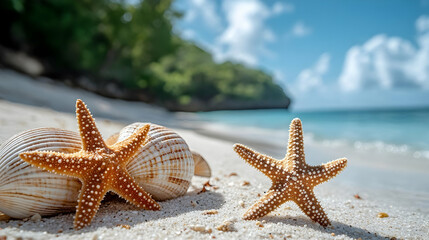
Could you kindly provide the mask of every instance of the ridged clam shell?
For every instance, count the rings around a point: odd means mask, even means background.
[[[23,132],[14,136],[0,146],[0,211],[11,217],[18,218],[23,218],[31,216],[37,213],[44,215],[51,215],[56,213],[74,209],[81,185],[80,180],[64,176],[53,174],[31,166],[19,158],[18,154],[25,151],[47,150],[51,151],[70,152],[68,153],[79,151],[81,147],[81,141],[78,134],[70,131],[52,128],[39,128]]]
[[[193,156],[186,142],[178,134],[167,128],[154,124],[150,124],[150,130],[145,144],[128,164],[127,169],[131,176],[138,182],[140,186],[152,195],[155,200],[165,200],[177,197],[186,194],[194,174],[194,161]],[[147,123],[133,123],[123,128],[117,137],[118,142],[126,139]]]
[[[12,137],[0,146],[0,211],[13,218],[25,218],[38,213],[43,216],[51,215],[62,212],[73,210],[76,206],[81,183],[78,179],[51,173],[31,166],[18,157],[19,153],[29,151],[54,151],[71,153],[81,150],[81,142],[80,137],[76,132],[52,128],[39,128],[20,133]],[[152,124],[145,144],[127,165],[127,169],[131,176],[148,192],[157,200],[164,200],[174,198],[185,194],[191,182],[194,171],[194,161],[193,156],[186,143],[178,134],[162,126]],[[122,129],[120,133],[112,136],[105,142],[109,145],[127,138],[146,124],[142,123],[134,123]],[[200,169],[206,175],[210,168],[206,169]],[[201,157],[200,161],[206,161]]]

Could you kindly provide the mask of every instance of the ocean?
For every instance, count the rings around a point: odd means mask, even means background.
[[[250,127],[254,127],[260,129],[265,129],[270,132],[275,132],[277,136],[271,136],[270,138],[283,137],[287,134],[288,128],[291,120],[297,117],[301,119],[303,123],[304,133],[315,140],[333,144],[338,144],[342,143],[347,144],[359,149],[375,149],[383,151],[392,152],[410,153],[415,158],[422,158],[429,159],[429,109],[414,109],[412,110],[345,111],[296,112],[292,112],[285,110],[253,110],[231,111],[222,111],[199,113],[198,115],[200,119],[206,121],[226,124],[231,126]]]

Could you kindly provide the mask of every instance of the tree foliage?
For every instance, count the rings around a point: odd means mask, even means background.
[[[226,106],[234,102],[280,101],[285,103],[289,101],[280,87],[274,83],[271,77],[263,72],[230,62],[215,63],[209,53],[174,34],[172,24],[181,14],[172,8],[172,0],[145,0],[135,4],[130,4],[124,0],[9,0],[0,2],[0,13],[7,18],[0,25],[9,34],[0,40],[1,45],[25,51],[42,59],[48,67],[48,74],[60,75],[69,74],[74,76],[87,75],[101,90],[108,82],[131,93],[126,97],[143,95],[142,99],[160,104],[176,110],[201,110],[216,109],[208,106]]]
[[[189,106],[193,108],[205,108],[201,105],[208,105],[212,108],[227,108],[226,105],[236,102],[248,102],[252,104],[260,100],[267,102],[273,102],[278,101],[282,104],[287,99],[283,90],[278,85],[274,83],[272,77],[259,70],[249,68],[239,64],[229,62],[225,62],[220,64],[214,62],[210,54],[191,43],[186,42],[182,42],[179,49],[173,54],[168,55],[157,62],[152,63],[149,67],[152,76],[159,86],[160,92],[163,92],[161,99],[169,105],[173,105],[177,102],[182,106]]]

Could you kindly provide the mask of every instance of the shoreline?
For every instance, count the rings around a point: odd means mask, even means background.
[[[273,145],[269,142],[261,144],[250,138],[244,142],[237,133],[226,140],[218,130],[216,136],[209,134],[214,129],[206,128],[201,130],[194,120],[182,126],[173,122],[177,119],[192,119],[192,116],[166,114],[161,111],[141,105],[124,103],[120,101],[111,102],[95,95],[88,104],[105,139],[129,123],[133,119],[112,120],[120,114],[130,114],[126,117],[144,118],[135,109],[139,109],[156,123],[168,125],[172,121],[172,128],[182,136],[191,148],[205,157],[213,171],[209,182],[218,188],[208,188],[206,192],[199,194],[203,185],[208,179],[195,176],[187,193],[179,198],[161,202],[162,211],[142,211],[123,201],[116,199],[103,202],[90,227],[75,232],[72,227],[74,213],[67,213],[35,220],[20,220],[0,221],[0,235],[8,238],[57,239],[163,239],[167,238],[190,239],[212,238],[221,239],[308,239],[383,239],[387,238],[412,239],[422,239],[429,238],[429,219],[427,214],[408,204],[404,206],[396,201],[397,192],[390,192],[390,195],[378,195],[374,192],[343,184],[341,178],[353,177],[351,169],[353,165],[348,166],[345,171],[331,181],[323,184],[315,189],[316,195],[332,223],[332,227],[324,228],[314,223],[300,211],[296,204],[288,202],[267,216],[255,221],[245,221],[241,219],[244,212],[265,193],[270,186],[270,180],[265,176],[245,163],[232,149],[232,142],[241,142],[263,153],[267,153],[279,158],[285,153],[287,139],[280,143]],[[57,127],[77,131],[74,110],[68,111],[69,106],[74,107],[75,100],[68,99],[76,95],[75,89],[56,89],[57,95],[68,96],[56,100],[53,104],[59,108],[63,103],[65,113],[43,107],[29,106],[0,99],[0,142],[21,131],[42,126]],[[320,164],[342,156],[336,151],[332,157],[323,147],[307,141],[305,146],[308,164]],[[217,226],[228,220],[233,222],[234,231],[225,232],[216,230]],[[21,87],[18,94],[25,94],[20,101],[27,101],[28,94],[35,94],[32,88]],[[109,114],[110,108],[106,108],[105,104],[118,106],[119,110],[110,118],[105,116]],[[197,225],[210,229],[212,233],[205,233],[192,230],[191,226]],[[385,212],[390,216],[386,218],[376,217],[379,212]],[[209,210],[216,210],[218,214],[208,215],[204,214]],[[363,199],[354,198],[354,194],[359,194]],[[37,96],[39,100],[50,96]],[[156,122],[156,118],[167,122]]]
[[[334,160],[343,157],[348,158],[347,177],[341,174],[332,180],[334,184],[349,188],[354,188],[356,193],[361,192],[365,192],[377,197],[379,199],[390,199],[395,198],[390,203],[400,204],[405,207],[409,206],[410,201],[414,203],[412,207],[426,215],[429,216],[429,179],[429,163],[426,163],[427,167],[423,164],[419,166],[410,163],[406,161],[402,162],[404,156],[386,152],[362,151],[351,146],[338,146],[326,144],[322,141],[318,141],[304,138],[305,150],[307,162],[312,165],[316,165]],[[242,133],[248,131],[254,127],[234,127],[224,124],[220,124],[202,123],[202,127],[196,128],[195,132],[204,136],[223,140],[231,143],[231,148],[233,143],[241,143],[264,154],[272,156],[277,159],[282,159],[286,153],[287,141],[286,136],[281,143],[268,142],[261,140],[269,137],[264,135],[271,132],[259,129],[259,135],[252,137]],[[375,162],[383,158],[382,162]],[[304,135],[306,136],[304,126]],[[213,129],[217,129],[216,133]]]

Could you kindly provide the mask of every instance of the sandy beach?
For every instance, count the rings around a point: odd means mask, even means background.
[[[330,227],[324,228],[313,222],[292,202],[288,202],[267,216],[256,221],[245,221],[241,219],[243,214],[270,186],[269,179],[245,163],[232,149],[232,145],[236,142],[244,143],[257,150],[272,155],[277,158],[282,158],[286,148],[287,139],[275,145],[252,139],[243,139],[237,134],[228,134],[228,131],[198,124],[192,114],[173,114],[147,104],[109,99],[78,89],[74,89],[47,79],[36,81],[25,76],[8,70],[0,70],[0,143],[22,131],[38,127],[56,127],[77,131],[74,109],[77,97],[84,100],[95,118],[98,127],[105,138],[118,131],[127,124],[134,122],[151,122],[172,128],[182,136],[191,148],[205,157],[212,169],[212,175],[210,179],[195,177],[187,194],[178,198],[161,202],[162,211],[147,211],[141,210],[117,198],[109,198],[104,201],[90,226],[78,231],[73,230],[73,213],[67,213],[38,220],[12,220],[0,222],[0,238],[4,236],[9,239],[273,239],[429,239],[429,211],[425,206],[429,202],[427,194],[409,197],[407,192],[389,190],[377,191],[390,184],[401,184],[402,172],[415,172],[413,181],[423,181],[427,175],[427,170],[420,172],[410,164],[402,163],[399,158],[394,160],[389,173],[385,178],[362,179],[362,184],[358,186],[350,184],[350,179],[358,179],[356,168],[371,170],[387,166],[373,166],[370,161],[364,161],[369,156],[378,157],[371,152],[360,152],[350,149],[336,149],[323,146],[312,141],[305,141],[307,162],[316,165],[342,157],[349,158],[349,167],[336,178],[317,187],[315,193],[332,223]],[[215,229],[226,221],[232,222],[232,230],[226,232]],[[209,187],[206,192],[199,194],[204,183],[209,180],[214,187]],[[206,228],[205,232],[191,230],[197,225]],[[378,218],[378,213],[387,213],[390,217]],[[391,179],[392,171],[397,173],[395,182]],[[366,189],[365,184],[380,185]],[[375,179],[386,179],[386,181],[374,183]],[[216,210],[216,214],[205,214],[210,210]],[[354,162],[352,158],[364,160]],[[361,199],[355,198],[358,193]]]

